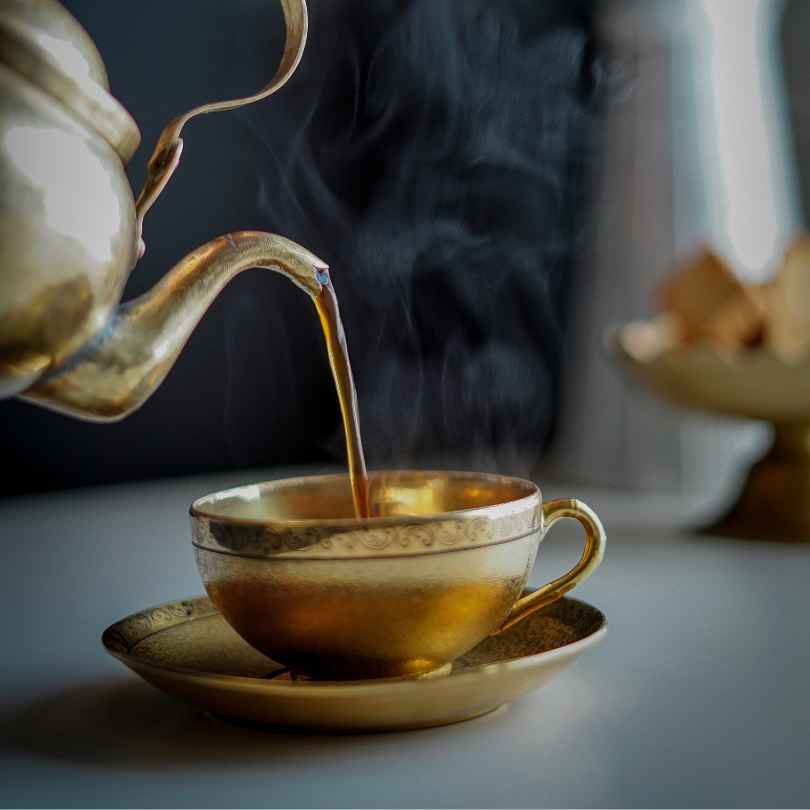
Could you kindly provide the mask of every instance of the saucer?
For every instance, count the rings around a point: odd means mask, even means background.
[[[607,620],[599,610],[577,599],[565,598],[532,615],[500,635],[490,637],[453,663],[451,668],[424,677],[331,682],[299,680],[281,665],[253,649],[228,625],[206,596],[168,603],[128,616],[109,627],[101,637],[105,648],[153,686],[226,720],[296,727],[314,731],[355,732],[407,730],[454,723],[484,715],[545,684],[587,648],[604,638]]]

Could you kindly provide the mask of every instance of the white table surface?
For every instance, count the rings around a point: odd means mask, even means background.
[[[143,607],[201,592],[189,543],[186,507],[194,497],[222,486],[258,479],[256,471],[12,499],[0,502],[2,662],[0,666],[0,804],[5,806],[204,807],[574,807],[810,806],[810,547],[706,539],[677,529],[696,519],[698,505],[686,498],[552,487],[550,495],[580,495],[600,512],[611,536],[604,565],[576,594],[601,608],[609,616],[609,636],[547,687],[488,717],[449,727],[398,734],[332,737],[248,729],[219,722],[150,688],[103,651],[98,638],[106,625]],[[567,566],[579,552],[575,526],[556,528],[545,540],[532,581],[546,581]]]

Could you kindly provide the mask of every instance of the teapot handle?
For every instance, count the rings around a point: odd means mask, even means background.
[[[147,177],[136,202],[137,230],[140,242],[139,257],[144,253],[145,246],[141,237],[144,217],[168,182],[179,162],[183,144],[180,134],[185,124],[193,118],[201,114],[233,109],[264,99],[282,87],[293,74],[299,63],[306,43],[308,24],[306,0],[280,0],[283,10],[286,29],[286,41],[281,61],[271,82],[255,94],[237,99],[214,102],[201,105],[171,120],[162,131],[147,167]]]

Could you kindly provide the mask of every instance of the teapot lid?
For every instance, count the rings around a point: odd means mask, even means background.
[[[63,104],[86,125],[106,140],[126,164],[140,144],[140,133],[134,120],[120,103],[109,93],[109,82],[104,64],[90,36],[67,10],[56,0],[3,0],[0,6],[0,60]]]

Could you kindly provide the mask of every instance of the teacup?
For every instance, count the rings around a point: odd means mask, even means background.
[[[557,599],[587,578],[601,562],[607,538],[597,515],[581,501],[565,499],[543,503],[539,488],[529,480],[482,473],[422,471],[375,472],[369,477],[373,518],[355,519],[348,475],[329,475],[295,478],[245,486],[202,497],[191,506],[192,533],[197,563],[208,594],[230,625],[252,646],[304,677],[332,680],[423,675],[447,665],[489,635],[496,634]],[[522,597],[542,536],[557,520],[574,517],[585,528],[585,548],[580,560],[569,572]]]

